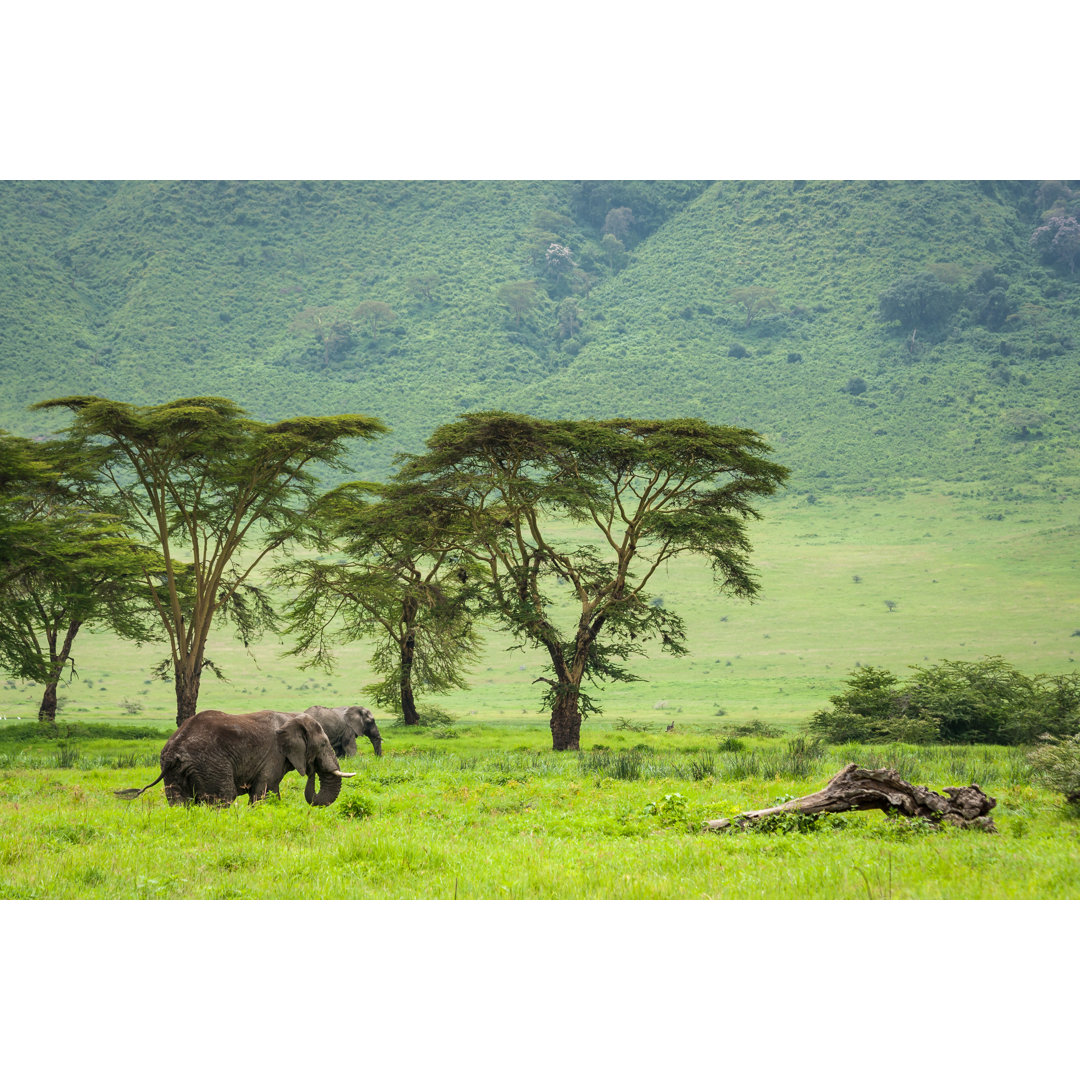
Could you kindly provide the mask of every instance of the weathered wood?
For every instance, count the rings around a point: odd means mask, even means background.
[[[937,823],[997,832],[989,813],[996,805],[996,800],[986,794],[975,784],[962,788],[945,788],[943,795],[922,786],[913,786],[905,781],[893,769],[863,769],[852,762],[832,778],[826,788],[775,807],[749,811],[729,819],[718,819],[705,822],[704,829],[719,831],[735,825],[745,827],[764,817],[791,812],[811,815],[859,810],[894,810],[907,817],[925,818]]]

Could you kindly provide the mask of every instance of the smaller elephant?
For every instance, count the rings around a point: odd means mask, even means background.
[[[356,775],[342,772],[325,731],[317,720],[304,714],[291,714],[268,710],[234,715],[208,709],[187,719],[167,741],[160,754],[161,772],[156,780],[142,788],[116,791],[116,796],[132,800],[164,779],[166,797],[170,805],[185,805],[191,802],[228,805],[246,791],[251,804],[264,797],[268,791],[278,794],[280,781],[291,769],[308,778],[304,794],[309,805],[330,805],[338,797],[343,779]],[[320,790],[315,792],[317,776]]]
[[[342,757],[351,757],[357,753],[356,737],[362,735],[371,741],[376,756],[382,756],[382,740],[372,712],[364,706],[355,706],[335,707],[312,706],[305,710],[304,714],[315,719],[321,723],[335,752]]]

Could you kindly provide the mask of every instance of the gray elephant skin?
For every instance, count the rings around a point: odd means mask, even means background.
[[[186,719],[166,743],[160,755],[161,771],[157,779],[145,787],[114,792],[119,797],[132,800],[164,779],[167,802],[174,806],[194,802],[229,806],[241,794],[247,791],[250,804],[264,797],[269,790],[279,795],[279,784],[284,775],[293,769],[306,778],[305,799],[310,805],[323,806],[333,803],[340,792],[342,779],[356,775],[342,772],[325,731],[316,720],[304,714],[291,714],[269,710],[243,714],[231,714],[209,709]]]
[[[366,736],[371,742],[376,756],[382,756],[382,740],[372,712],[364,706],[331,707],[313,706],[305,710],[304,714],[315,719],[321,723],[336,754],[342,757],[353,757],[357,751],[356,740],[358,736]]]

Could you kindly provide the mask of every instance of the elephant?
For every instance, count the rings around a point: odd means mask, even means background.
[[[279,784],[285,773],[293,769],[307,778],[304,794],[309,805],[324,806],[332,804],[340,792],[342,780],[357,774],[342,772],[329,740],[320,723],[309,716],[268,710],[234,715],[208,709],[189,718],[170,737],[160,753],[161,771],[156,780],[140,789],[126,789],[114,792],[119,798],[134,799],[164,779],[166,797],[170,805],[185,805],[191,802],[230,805],[243,791],[249,794],[249,805],[264,797],[268,790],[279,795]],[[320,791],[315,790],[317,775]]]
[[[335,752],[342,757],[351,757],[357,753],[356,737],[360,735],[366,736],[371,742],[376,756],[382,756],[382,740],[372,712],[365,707],[355,705],[346,707],[333,707],[313,706],[306,709],[304,714],[315,719],[321,723]]]

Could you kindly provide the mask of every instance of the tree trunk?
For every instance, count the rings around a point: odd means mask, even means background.
[[[74,640],[82,624],[81,620],[72,620],[68,625],[62,646],[57,652],[55,633],[51,631],[49,635],[50,657],[50,671],[53,677],[46,683],[39,712],[39,722],[56,725],[57,687],[70,655]]]
[[[976,783],[964,788],[945,788],[945,795],[907,783],[892,769],[863,769],[852,763],[832,778],[825,789],[774,807],[746,812],[731,819],[718,819],[704,822],[704,829],[718,831],[736,825],[745,827],[764,817],[784,813],[799,813],[811,815],[859,810],[893,810],[905,816],[929,819],[936,824],[951,824],[966,828],[978,828],[991,833],[998,831],[989,815],[997,800],[983,793]]]
[[[411,680],[415,654],[415,631],[410,623],[400,645],[400,670],[399,689],[403,723],[407,725],[419,725],[420,719],[416,706]],[[415,602],[406,605],[406,619],[415,619],[416,607]]]
[[[47,683],[45,687],[41,704],[39,710],[39,722],[55,725],[56,719],[58,680]]]
[[[195,715],[198,710],[198,699],[201,680],[201,665],[197,665],[192,673],[177,667],[175,677],[175,689],[177,704],[177,713],[176,722],[178,727],[187,719]]]
[[[581,719],[576,693],[567,693],[558,697],[552,709],[550,724],[554,750],[579,750]]]
[[[403,666],[402,670],[399,689],[403,722],[406,725],[418,725],[420,721],[410,680],[410,671]]]

